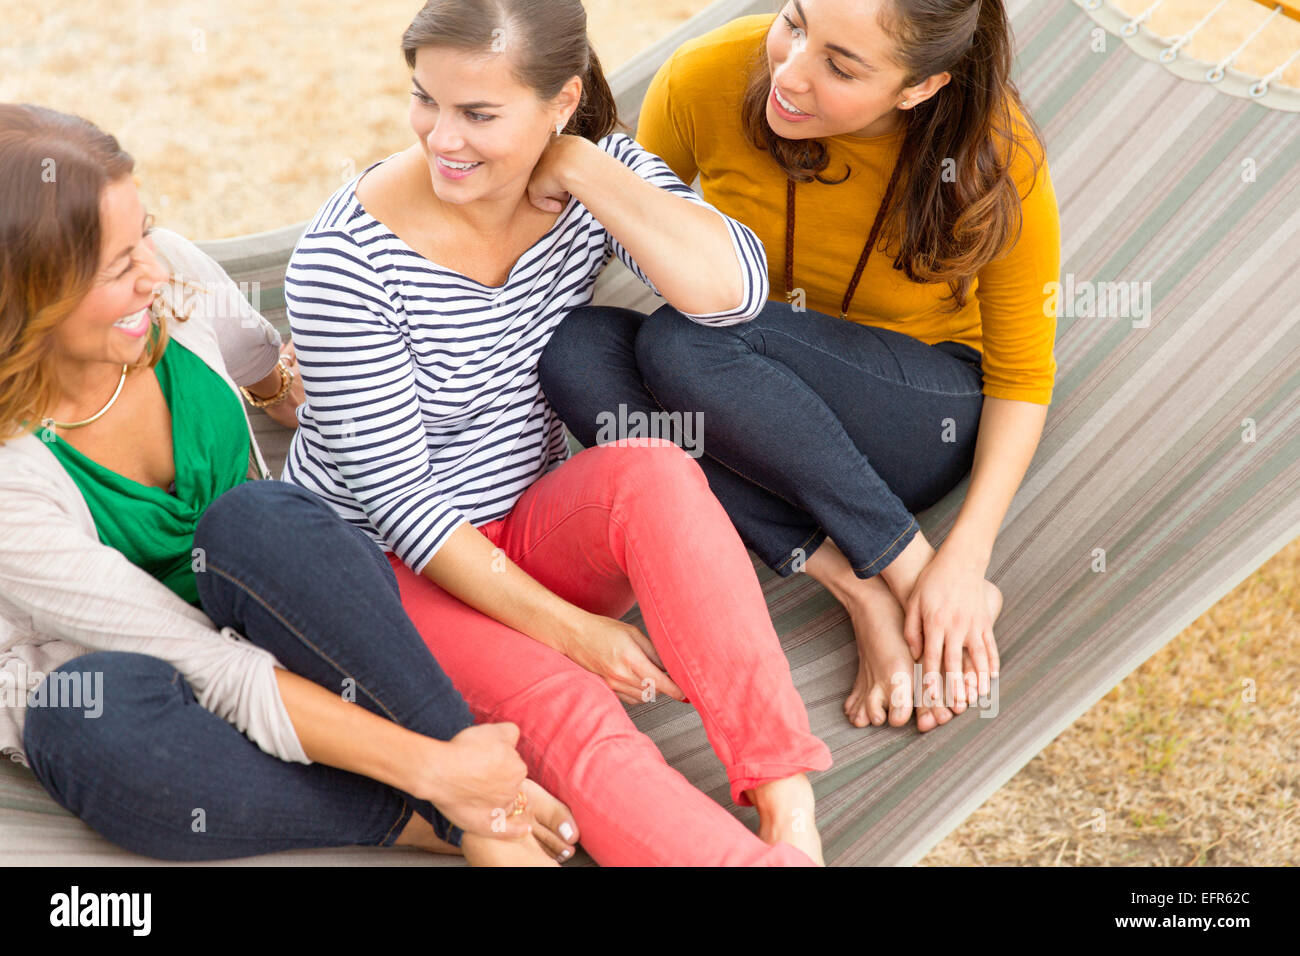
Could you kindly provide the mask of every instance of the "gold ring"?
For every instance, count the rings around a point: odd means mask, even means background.
[[[524,813],[527,807],[527,796],[521,791],[516,794],[512,812],[508,815],[513,817]]]

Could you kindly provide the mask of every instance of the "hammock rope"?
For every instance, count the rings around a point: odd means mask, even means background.
[[[1291,112],[1300,112],[1300,88],[1282,82],[1283,75],[1300,57],[1300,49],[1282,57],[1282,61],[1260,77],[1237,66],[1239,58],[1262,34],[1280,27],[1280,17],[1300,22],[1300,7],[1286,0],[1251,0],[1269,9],[1269,13],[1225,56],[1215,61],[1201,60],[1184,52],[1185,48],[1210,25],[1230,1],[1220,0],[1185,32],[1172,36],[1162,36],[1151,29],[1150,22],[1157,10],[1174,6],[1163,0],[1153,0],[1136,15],[1122,10],[1112,0],[1074,0],[1075,4],[1110,33],[1120,36],[1128,46],[1148,59],[1155,60],[1183,79],[1214,84],[1223,92],[1252,100],[1266,107]]]

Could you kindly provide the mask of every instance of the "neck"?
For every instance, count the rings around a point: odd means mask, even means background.
[[[431,172],[421,153],[417,155],[418,173],[432,204],[442,218],[472,233],[490,238],[504,235],[510,231],[512,226],[521,213],[531,206],[525,188],[516,195],[499,198],[487,198],[460,204],[444,202],[437,195],[430,178]]]
[[[94,414],[112,397],[122,377],[122,364],[99,361],[65,360],[58,363],[55,370],[56,387],[58,396],[47,416],[60,421],[77,421]]]
[[[868,126],[849,135],[858,138],[870,138],[888,135],[896,132],[903,128],[903,118],[899,109],[891,109]]]

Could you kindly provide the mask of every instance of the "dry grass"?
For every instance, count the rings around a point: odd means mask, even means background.
[[[0,50],[0,102],[32,102],[85,116],[116,135],[136,159],[143,199],[161,224],[193,239],[219,238],[272,229],[309,219],[336,188],[365,166],[407,146],[413,136],[407,124],[409,74],[400,52],[400,36],[422,4],[416,0],[116,0],[111,7],[96,3],[35,4],[22,0],[0,0],[0,19],[5,35]],[[590,33],[606,67],[611,70],[707,5],[707,0],[588,0]]]
[[[926,865],[979,864],[1053,865],[1294,865],[1300,862],[1300,590],[1300,543],[1297,539],[1271,559],[1083,715],[923,860]]]
[[[118,0],[111,8],[96,4],[44,5],[0,0],[6,42],[0,52],[0,101],[31,101],[86,115],[118,135],[138,160],[145,199],[162,224],[197,239],[237,235],[303,221],[356,169],[407,145],[406,74],[397,43],[419,0],[222,0]],[[925,859],[924,863],[1085,864],[1295,864],[1300,856],[1300,818],[1297,814],[1297,691],[1300,684],[1300,628],[1298,624],[1299,541],[1279,554],[1085,714]],[[706,4],[706,0],[587,0],[594,40],[608,67],[615,67]],[[1187,52],[1211,60],[1233,49],[1268,10],[1247,0],[1230,0],[1221,17]],[[1299,45],[1300,24],[1286,22],[1250,46],[1241,65],[1265,73]],[[1218,0],[1167,0],[1150,25],[1164,36],[1184,31]],[[1150,0],[1117,0],[1125,10],[1140,12]],[[1242,681],[1255,680],[1257,699],[1244,701]],[[1285,78],[1300,86],[1300,63]]]

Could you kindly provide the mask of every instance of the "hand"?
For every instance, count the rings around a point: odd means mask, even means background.
[[[685,695],[666,673],[652,642],[637,628],[623,621],[584,612],[584,616],[564,642],[563,653],[585,669],[604,678],[608,686],[626,703],[633,705],[651,700],[660,693],[685,701]]]
[[[492,838],[521,839],[530,832],[530,814],[510,815],[517,795],[527,775],[527,768],[515,748],[519,735],[519,728],[513,723],[477,724],[463,730],[445,744],[442,758],[428,769],[431,778],[426,789],[427,798],[453,823],[466,832]]]
[[[915,659],[923,659],[923,681],[929,682],[942,669],[943,704],[959,714],[981,694],[990,693],[990,671],[998,670],[998,657],[987,600],[983,574],[975,565],[963,561],[940,548],[933,560],[920,573],[905,606],[904,636]],[[975,670],[963,666],[963,652],[967,653]],[[946,691],[951,686],[954,698],[948,701]]]
[[[542,211],[557,213],[563,211],[571,197],[567,184],[566,172],[576,153],[587,140],[567,134],[553,137],[534,168],[527,190],[531,203]]]

